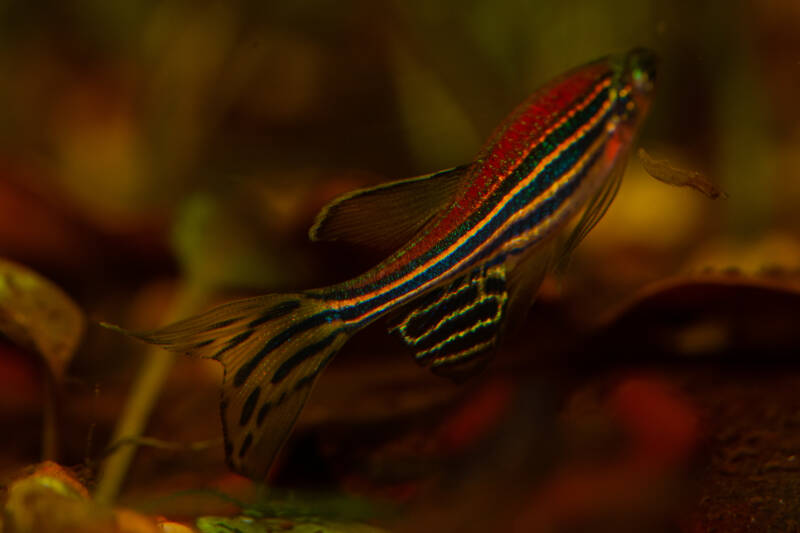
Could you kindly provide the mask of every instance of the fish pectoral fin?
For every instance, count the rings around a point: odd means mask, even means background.
[[[336,198],[321,210],[309,232],[311,241],[339,241],[368,246],[382,251],[391,252],[407,242],[428,220],[452,201],[459,184],[471,165],[463,165],[452,169],[421,176],[381,184],[374,187],[357,190]]]
[[[588,200],[577,223],[558,234],[532,246],[515,257],[509,258],[507,268],[509,273],[507,283],[509,296],[504,329],[518,329],[524,322],[528,312],[535,300],[538,291],[548,272],[564,273],[574,250],[602,218],[614,199],[619,189],[627,160],[627,154],[623,153],[611,167],[608,177],[601,188]]]
[[[220,361],[224,367],[224,374],[221,408],[226,458],[232,470],[256,480],[263,480],[277,454],[286,440],[320,372],[341,347],[349,336],[321,303],[301,294],[279,294],[239,300],[157,330],[139,333],[123,332],[146,342],[158,345],[168,350]]]
[[[505,264],[491,266],[481,266],[443,287],[434,290],[411,304],[390,331],[398,335],[414,352],[416,361],[423,366],[429,366],[435,374],[461,381],[482,370],[488,363],[498,342],[498,337],[505,311],[507,296],[505,281]]]
[[[627,162],[627,154],[622,154],[614,164],[604,185],[589,201],[583,211],[577,223],[562,242],[555,262],[554,269],[560,275],[566,270],[574,250],[604,216],[614,199],[619,189]]]
[[[516,331],[520,329],[525,320],[530,309],[535,301],[539,289],[547,274],[552,267],[554,252],[554,245],[552,240],[534,246],[523,252],[515,261],[513,267],[509,268],[508,283],[509,298],[507,314],[508,318],[504,325],[504,331]]]

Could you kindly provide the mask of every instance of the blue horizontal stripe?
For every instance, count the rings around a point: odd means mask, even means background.
[[[391,273],[374,282],[354,288],[350,283],[346,283],[333,290],[315,296],[328,301],[346,300],[373,292],[405,276],[437,256],[477,225],[489,214],[518,183],[524,179],[546,158],[595,115],[604,104],[609,96],[608,88],[601,90],[588,105],[574,115],[532,149],[525,159],[506,177],[490,199],[485,202],[463,223],[434,246],[397,271]],[[611,76],[608,74],[598,80],[592,88],[575,101],[580,101],[586,98],[596,86]],[[549,184],[546,177],[538,178],[534,180],[540,184],[539,191],[546,189]],[[527,204],[526,203],[511,209],[515,211]],[[473,238],[473,249],[477,246]],[[436,276],[428,276],[428,280]],[[507,218],[512,213],[506,213]]]
[[[352,306],[340,310],[340,317],[345,320],[353,320],[363,316],[366,322],[372,318],[366,315],[373,309],[413,291],[428,282],[446,273],[456,264],[491,239],[498,228],[505,224],[512,215],[522,210],[558,179],[562,175],[571,169],[605,129],[605,120],[610,112],[607,112],[603,119],[547,166],[533,182],[508,201],[497,214],[461,246],[432,266],[406,282],[385,293]],[[491,244],[463,268],[466,269],[496,252],[504,243],[547,217],[565,201],[588,171],[588,165],[554,195],[526,217],[513,225],[501,235],[494,238]]]

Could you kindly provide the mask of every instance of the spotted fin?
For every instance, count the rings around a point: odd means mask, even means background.
[[[397,334],[414,352],[416,361],[424,366],[429,366],[434,373],[460,381],[482,370],[489,362],[493,349],[497,344],[508,296],[506,291],[505,264],[491,266],[481,266],[443,287],[433,291],[414,303],[401,320],[391,328],[390,332]]]
[[[341,241],[368,246],[382,251],[391,252],[403,245],[434,215],[449,204],[454,196],[460,182],[471,166],[464,165],[444,171],[382,184],[374,187],[357,190],[337,198],[321,210],[309,232],[311,241]]]
[[[127,334],[172,351],[220,361],[225,368],[221,405],[221,411],[227,461],[232,469],[253,479],[263,480],[294,424],[310,392],[316,378],[349,336],[340,326],[330,310],[302,293],[264,296],[232,302],[202,314],[150,332]]]

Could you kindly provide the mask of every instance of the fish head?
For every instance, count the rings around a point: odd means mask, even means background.
[[[656,73],[658,61],[656,54],[650,50],[643,48],[635,48],[626,55],[627,73],[636,91],[643,95],[649,95],[653,90],[656,77]]]
[[[655,53],[645,48],[635,48],[626,54],[613,58],[611,63],[614,73],[612,84],[610,91],[610,97],[614,100],[613,117],[612,123],[616,126],[623,126],[623,131],[634,133],[642,123],[649,110],[654,92],[658,59]]]

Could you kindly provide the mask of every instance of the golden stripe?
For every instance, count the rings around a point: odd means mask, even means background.
[[[456,353],[434,359],[430,365],[432,369],[449,364],[469,354],[478,353],[486,350],[492,346],[496,342],[496,338],[475,345],[471,347]]]
[[[415,358],[420,361],[423,361],[430,356],[431,353],[444,346],[471,333],[474,330],[487,325],[495,324],[499,321],[496,315],[495,317],[477,322],[467,330],[462,331],[454,334],[434,346],[423,351],[415,353]]]
[[[489,300],[498,300],[498,309],[494,316],[484,320],[477,322],[470,326],[470,330],[482,325],[497,322],[498,318],[503,313],[503,304],[507,298],[502,296],[494,295],[486,295],[476,300],[469,307],[459,309],[447,315],[437,322],[436,325],[430,328],[420,336],[413,340],[412,344],[421,342],[435,332],[446,322],[456,317],[469,311],[475,307]],[[446,343],[454,337],[452,335],[446,339],[427,349],[421,353],[426,353]]]
[[[471,283],[466,283],[453,292],[447,292],[442,295],[442,297],[434,301],[424,308],[418,308],[408,315],[407,319],[397,329],[403,333],[404,337],[406,332],[409,320],[420,315],[430,312],[435,307],[441,305],[443,301],[456,296],[462,292],[471,289],[474,285]]]
[[[508,201],[531,183],[541,172],[548,165],[557,158],[588,130],[595,126],[610,107],[610,102],[606,101],[590,121],[583,125],[569,138],[540,162],[531,172],[526,179],[520,181],[495,207],[480,223],[445,250],[405,276],[394,281],[373,292],[355,297],[347,300],[341,300],[330,303],[337,309],[353,306],[367,300],[375,298],[393,289],[426,270],[439,261],[441,257],[447,256],[469,239],[485,225],[485,221],[490,220],[506,205]],[[520,165],[532,148],[584,107],[605,88],[610,84],[610,80],[604,80],[591,95],[584,100],[581,107],[576,107],[568,113],[554,126],[546,133],[509,167],[511,172]],[[408,295],[403,295],[367,312],[376,316],[386,309],[401,301]],[[419,293],[436,284],[440,283],[447,274],[443,274],[418,288],[412,293]],[[550,186],[544,195],[540,195],[539,200],[534,206],[539,206],[542,196],[548,196],[554,188],[558,188],[563,181],[560,179]],[[462,265],[480,251],[480,247],[471,254],[449,269],[448,273]],[[364,315],[345,321],[345,324],[360,322]],[[515,214],[508,222],[519,219]],[[508,223],[497,230],[507,227]]]
[[[555,191],[551,185],[546,194],[541,195],[542,199],[525,210],[515,214],[502,228],[507,228],[513,220],[517,220],[523,217],[531,211],[536,209],[540,204],[559,192],[557,191],[578,173],[581,172],[586,163],[594,154],[607,140],[601,135],[569,171],[556,182],[552,185],[557,186]],[[547,225],[549,221],[558,216],[562,210],[559,209],[524,233],[517,236],[510,240],[503,246],[502,250],[507,251],[520,246],[528,240],[535,240],[541,233]]]

